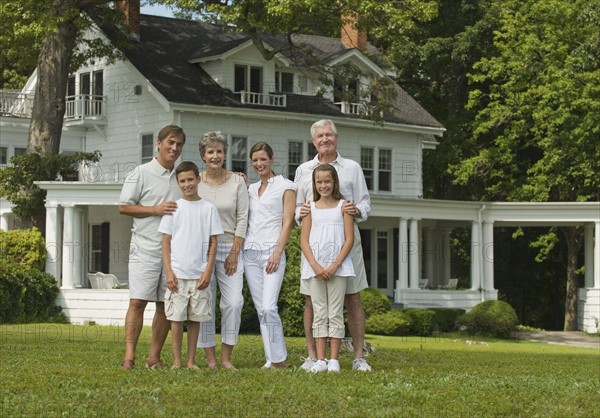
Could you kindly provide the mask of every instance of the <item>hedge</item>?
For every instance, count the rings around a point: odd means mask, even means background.
[[[16,323],[58,321],[62,322],[66,320],[60,315],[60,308],[54,304],[59,290],[54,277],[37,269],[3,259],[0,259],[0,323]]]
[[[466,328],[469,333],[475,334],[486,335],[502,338],[509,337],[516,328],[518,324],[518,319],[515,310],[507,302],[496,300],[489,300],[481,303],[477,305],[470,311],[459,318],[459,323]]]

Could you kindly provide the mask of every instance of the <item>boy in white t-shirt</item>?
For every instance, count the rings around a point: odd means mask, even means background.
[[[215,206],[198,195],[198,186],[200,179],[198,167],[193,162],[188,161],[180,163],[175,172],[178,184],[184,197],[177,201],[177,210],[171,215],[163,216],[158,231],[163,233],[162,250],[162,257],[167,286],[165,297],[165,312],[167,319],[171,321],[173,361],[173,368],[180,368],[182,364],[183,321],[187,320],[188,344],[187,368],[198,368],[195,364],[196,345],[199,333],[199,323],[212,317],[212,297],[209,285],[213,274],[216,255],[217,235],[223,234],[220,218]]]

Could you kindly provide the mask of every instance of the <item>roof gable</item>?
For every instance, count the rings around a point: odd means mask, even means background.
[[[123,51],[124,55],[139,72],[171,103],[190,105],[204,105],[251,108],[256,105],[242,104],[239,95],[220,85],[197,63],[210,59],[226,57],[252,46],[248,36],[223,27],[202,22],[145,15],[140,15],[140,38]],[[325,64],[331,64],[350,58],[356,59],[372,70],[379,69],[381,75],[386,75],[378,64],[357,50],[345,48],[339,39],[308,35],[293,35],[292,40],[300,49],[282,50],[280,59],[287,58],[288,65],[301,68],[307,67],[309,59],[316,59]],[[409,96],[396,84],[401,95],[393,115],[386,115],[384,119],[389,122],[431,127],[443,130],[442,125]],[[285,108],[278,108],[273,110],[347,118],[361,118],[357,115],[345,114],[329,100],[320,97],[288,94]],[[285,46],[287,41],[284,36],[264,35],[265,45],[278,50]],[[115,28],[102,28],[111,40],[117,37]]]

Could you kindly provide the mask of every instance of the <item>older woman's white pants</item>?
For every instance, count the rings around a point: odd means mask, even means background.
[[[245,274],[248,285],[258,316],[267,365],[283,362],[287,357],[287,352],[285,344],[282,323],[278,311],[278,299],[283,280],[286,263],[285,252],[281,256],[279,266],[275,272],[268,274],[265,269],[271,251],[249,250],[244,250],[244,262]]]
[[[241,313],[244,301],[242,292],[243,286],[243,275],[244,267],[242,253],[238,255],[238,267],[236,272],[231,276],[226,276],[224,264],[233,244],[219,243],[217,249],[215,267],[215,272],[210,284],[213,297],[213,314],[211,319],[200,323],[200,331],[197,344],[198,348],[207,348],[216,346],[215,327],[216,282],[218,282],[220,292],[221,328],[221,342],[229,345],[233,345],[237,344],[241,320]]]

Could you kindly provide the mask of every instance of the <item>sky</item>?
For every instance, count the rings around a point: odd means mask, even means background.
[[[144,14],[160,16],[173,17],[173,15],[172,11],[165,6],[163,5],[154,5],[152,6],[142,6],[141,9],[141,13]]]

